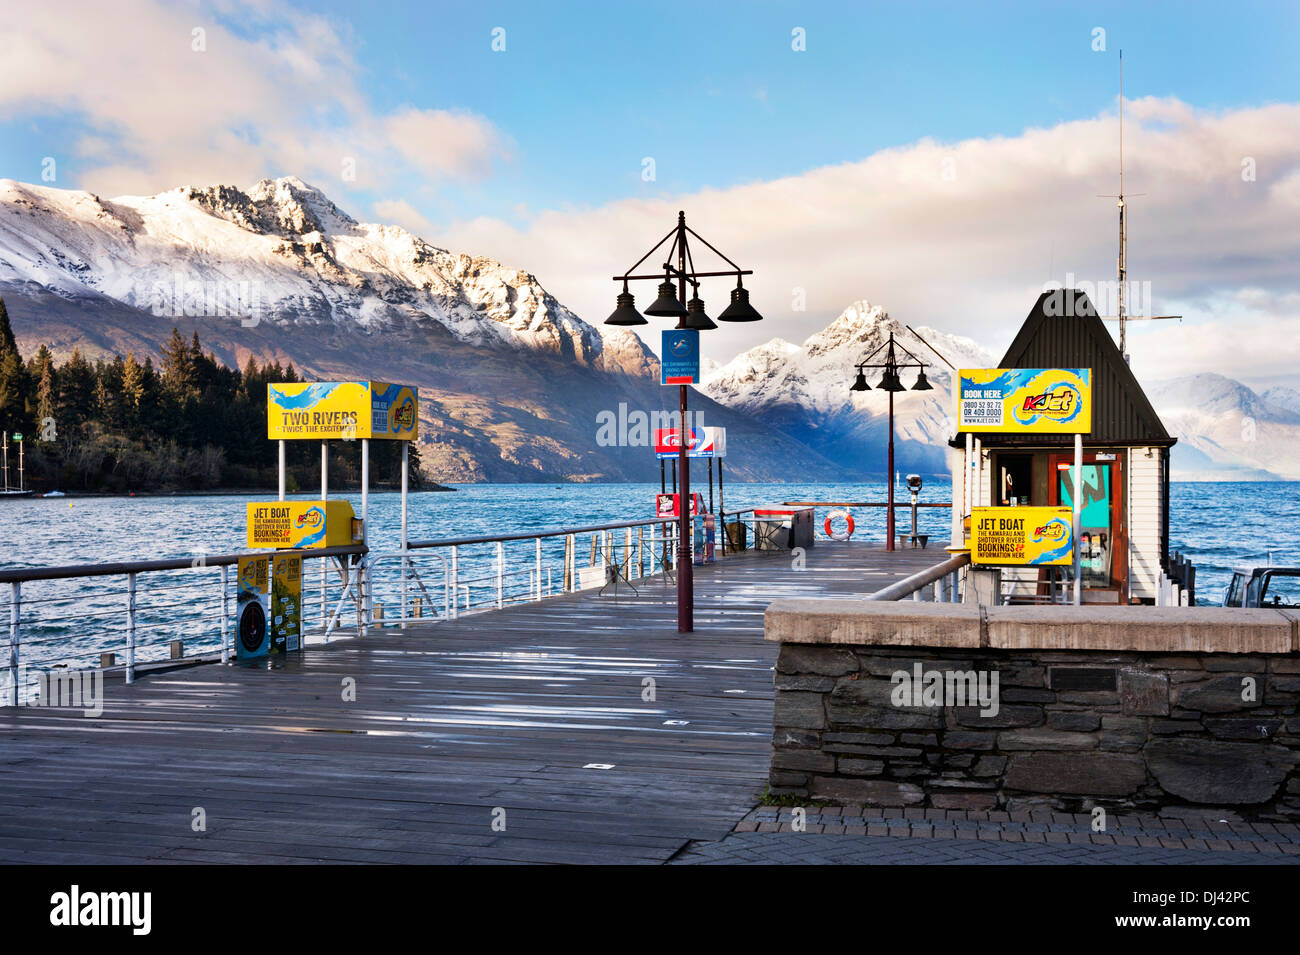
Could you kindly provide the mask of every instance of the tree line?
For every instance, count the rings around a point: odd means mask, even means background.
[[[55,490],[124,493],[138,491],[257,489],[277,486],[278,446],[266,437],[267,384],[301,381],[292,364],[258,363],[251,355],[242,371],[224,366],[212,352],[204,352],[196,330],[188,343],[175,327],[162,349],[159,367],[147,355],[142,363],[133,353],[89,361],[78,348],[60,365],[44,343],[25,362],[19,351],[4,302],[0,298],[0,428],[10,440],[9,486],[18,485],[15,433],[23,435],[25,486],[41,491]],[[319,445],[315,442],[289,441],[286,454],[288,491],[308,490],[319,485]],[[374,486],[401,484],[400,441],[376,441],[371,444],[371,481]],[[360,480],[360,452],[357,442],[331,443],[330,485],[358,487]],[[410,484],[416,488],[423,484],[417,444],[410,442]]]

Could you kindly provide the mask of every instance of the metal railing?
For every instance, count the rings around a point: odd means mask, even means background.
[[[943,562],[923,570],[870,595],[867,599],[877,601],[899,601],[909,596],[915,601],[924,601],[925,588],[931,588],[932,600],[936,602],[958,602],[960,598],[960,571],[970,563],[969,553],[959,553]]]
[[[0,586],[8,585],[9,654],[7,663],[8,689],[16,703],[26,665],[66,668],[71,664],[101,665],[121,652],[125,661],[120,665],[127,683],[134,682],[137,664],[159,662],[170,658],[152,651],[170,646],[179,638],[195,640],[191,648],[219,654],[227,662],[232,647],[232,590],[229,569],[245,557],[269,556],[269,550],[183,558],[42,567],[0,569]],[[367,548],[361,545],[296,551],[306,561],[314,559],[336,562],[343,605],[350,595],[357,600]],[[55,584],[101,578],[125,578],[108,588],[78,586],[72,593],[40,592],[39,584]],[[162,622],[163,637],[141,639],[141,620]],[[86,630],[87,622],[103,621],[106,628],[102,636]],[[307,574],[303,573],[303,608],[308,605]],[[219,570],[214,579],[198,580],[190,575],[206,575]],[[321,629],[327,634],[329,628],[322,612]],[[358,627],[366,623],[358,608]],[[158,579],[158,585],[144,586],[144,582]],[[328,593],[322,589],[322,609]],[[150,600],[161,593],[162,601]]]

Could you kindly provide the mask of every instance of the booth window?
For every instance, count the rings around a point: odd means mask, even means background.
[[[1032,456],[1028,454],[1004,454],[997,454],[994,476],[996,483],[994,498],[999,506],[1031,505],[1033,479]]]

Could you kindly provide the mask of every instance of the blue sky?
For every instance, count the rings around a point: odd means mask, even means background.
[[[323,14],[336,26],[357,62],[357,85],[378,113],[412,107],[471,111],[493,124],[507,140],[508,157],[497,160],[492,176],[476,181],[435,184],[409,175],[398,190],[433,223],[489,214],[512,220],[537,209],[597,205],[620,198],[669,195],[787,176],[931,137],[943,141],[1016,134],[1024,129],[1097,114],[1115,102],[1117,50],[1125,48],[1127,97],[1171,96],[1208,110],[1300,100],[1300,72],[1294,63],[1300,44],[1300,4],[1287,3],[952,3],[888,4],[759,2],[701,3],[447,3],[332,0],[284,8]],[[33,116],[11,106],[0,126],[0,175],[31,181],[40,171],[33,158],[63,154],[85,124],[85,115],[54,110]],[[247,25],[237,13],[217,16],[235,32],[255,41],[264,24]],[[85,186],[76,156],[68,156],[67,184]],[[656,181],[642,181],[642,159],[655,157]],[[806,30],[806,51],[791,50],[793,28]],[[1095,27],[1106,29],[1106,52],[1092,51]],[[505,29],[505,52],[492,51],[492,30]],[[356,188],[356,198],[374,200],[383,190]],[[192,18],[200,24],[211,13],[199,4]],[[300,173],[283,166],[267,174]]]
[[[1118,48],[1126,48],[1126,96],[1175,96],[1189,104],[1214,109],[1300,99],[1300,5],[1293,3],[961,3],[913,4],[807,3],[367,3],[362,17],[353,1],[312,5],[349,25],[367,73],[362,83],[383,110],[414,106],[468,109],[489,119],[513,140],[512,156],[487,185],[443,191],[425,212],[433,221],[485,214],[513,218],[521,205],[528,208],[594,205],[628,196],[672,194],[786,176],[930,137],[946,141],[1001,135],[1095,114],[1115,102]],[[641,162],[646,155],[656,158],[656,182],[643,182]],[[491,51],[491,30],[505,28],[506,51]],[[1107,52],[1094,52],[1092,30],[1105,28]],[[806,30],[807,50],[791,49],[793,28]]]
[[[45,159],[58,162],[52,185],[117,195],[293,174],[313,183],[360,220],[398,223],[449,249],[487,255],[532,272],[563,302],[595,324],[613,307],[609,279],[670,228],[675,208],[689,208],[694,226],[754,270],[755,302],[782,321],[717,332],[712,358],[721,360],[776,335],[800,342],[857,299],[871,299],[904,320],[967,334],[998,350],[1047,280],[1108,279],[1114,272],[1114,215],[1096,194],[1114,191],[1118,50],[1124,48],[1131,192],[1148,193],[1132,210],[1131,277],[1152,283],[1155,306],[1220,333],[1247,318],[1267,341],[1300,341],[1300,225],[1300,3],[1107,3],[452,3],[120,0],[68,0],[56,10],[36,5],[0,24],[0,176],[40,183]],[[1135,332],[1175,338],[1134,357],[1162,375],[1223,363],[1211,345],[1191,352],[1176,331]],[[1300,366],[1299,346],[1274,356],[1275,374]],[[1239,166],[1248,159],[1259,175],[1244,186]],[[792,307],[794,289],[806,289],[807,309]],[[794,29],[804,30],[806,50],[791,49]],[[504,28],[505,51],[493,51],[494,29]]]

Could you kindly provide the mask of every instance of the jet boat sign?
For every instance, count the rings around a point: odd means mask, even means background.
[[[1091,369],[968,369],[959,371],[958,432],[1040,434],[1089,434],[1092,429],[1092,412]]]
[[[1067,507],[979,507],[973,508],[971,517],[972,541],[971,562],[976,565],[1030,565],[1035,566],[1068,565],[1073,561],[1074,544],[1072,526],[1072,510]]]

